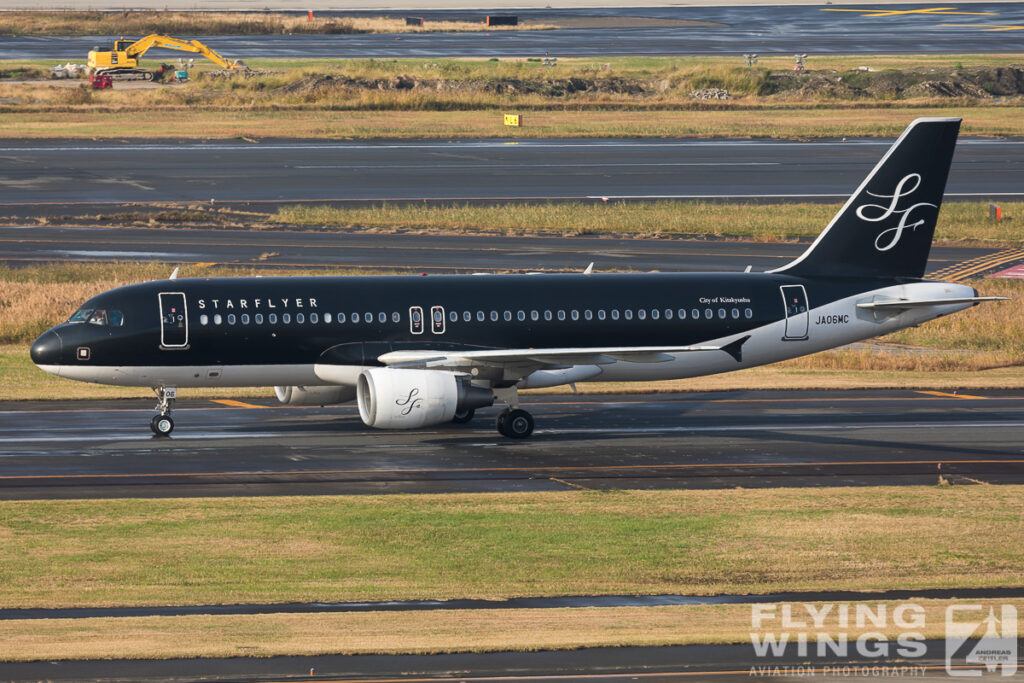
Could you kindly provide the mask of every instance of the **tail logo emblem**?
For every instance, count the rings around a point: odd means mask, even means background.
[[[866,193],[874,197],[889,200],[888,205],[874,204],[864,204],[856,209],[856,215],[865,222],[876,223],[884,221],[895,215],[899,215],[899,223],[880,232],[876,238],[874,244],[877,251],[882,252],[889,251],[897,245],[904,231],[908,229],[913,231],[927,223],[923,218],[909,224],[910,216],[916,209],[923,207],[937,208],[936,204],[921,202],[914,204],[902,209],[898,208],[900,200],[914,193],[919,187],[921,183],[921,174],[911,173],[901,179],[892,195],[876,194],[869,191]],[[869,211],[873,213],[880,212],[874,216],[867,215]]]

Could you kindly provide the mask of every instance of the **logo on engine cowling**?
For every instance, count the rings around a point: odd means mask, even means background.
[[[421,392],[418,388],[412,388],[406,397],[398,399],[395,402],[397,406],[402,407],[401,415],[405,416],[411,413],[412,410],[419,407],[422,403],[423,399],[415,397]]]

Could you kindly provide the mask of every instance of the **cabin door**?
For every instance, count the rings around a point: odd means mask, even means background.
[[[801,285],[789,285],[780,287],[784,305],[786,320],[784,340],[804,340],[808,338],[809,322],[809,308],[805,288]]]
[[[161,341],[160,345],[162,349],[179,349],[186,348],[188,344],[188,324],[186,298],[184,293],[178,292],[170,292],[158,294],[161,323]]]

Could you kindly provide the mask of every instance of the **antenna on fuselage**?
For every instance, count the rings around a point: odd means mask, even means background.
[[[179,267],[175,267],[168,279],[171,280],[175,280],[177,277],[179,271]]]

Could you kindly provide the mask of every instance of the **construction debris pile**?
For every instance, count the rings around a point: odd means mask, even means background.
[[[689,93],[690,98],[701,100],[728,100],[732,98],[728,90],[717,88],[702,88],[700,89],[694,90]]]

